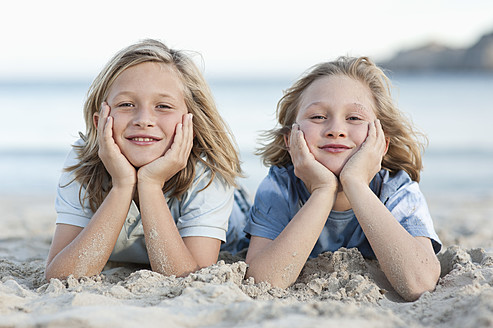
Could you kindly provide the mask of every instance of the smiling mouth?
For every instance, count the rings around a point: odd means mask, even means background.
[[[350,147],[343,145],[337,145],[333,144],[331,145],[326,145],[322,147],[319,147],[323,150],[328,152],[335,153],[343,152],[343,151],[351,149]]]
[[[159,141],[158,139],[146,137],[135,137],[133,138],[129,138],[129,140],[133,141],[142,142],[146,142]]]

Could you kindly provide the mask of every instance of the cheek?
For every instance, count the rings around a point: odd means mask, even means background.
[[[357,145],[361,146],[361,144],[366,140],[368,133],[368,129],[366,124],[364,127],[365,128],[358,129],[358,130],[354,132],[353,137],[354,135],[354,141]]]
[[[124,130],[126,125],[125,123],[120,115],[111,115],[111,116],[113,120],[113,135],[115,136],[119,136]]]
[[[313,129],[304,129],[306,130],[300,129],[302,130],[304,134],[304,138],[309,150],[313,155],[318,149],[318,145],[320,142],[320,137],[317,131]]]

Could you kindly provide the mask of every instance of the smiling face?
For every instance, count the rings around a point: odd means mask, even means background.
[[[171,67],[165,64],[153,62],[146,62],[125,69],[117,78],[110,88],[106,101],[111,109],[110,115],[113,119],[113,137],[122,152],[133,166],[140,167],[149,163],[163,155],[170,147],[173,141],[176,125],[181,122],[183,115],[188,112],[183,93],[183,85],[176,73]]]
[[[341,75],[334,75],[320,78],[315,81],[303,92],[296,120],[304,134],[308,146],[315,159],[321,163],[331,171],[338,176],[347,161],[361,146],[367,136],[369,122],[373,122],[376,118],[374,110],[375,106],[370,89],[361,82],[349,77]]]

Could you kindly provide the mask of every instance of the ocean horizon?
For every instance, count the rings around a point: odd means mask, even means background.
[[[484,74],[430,73],[422,74],[392,74],[391,78],[394,88],[394,96],[400,109],[406,113],[420,130],[428,136],[429,145],[424,154],[424,169],[420,185],[425,194],[493,194],[493,130],[489,126],[493,119],[493,75]],[[0,194],[34,194],[39,193],[54,194],[65,157],[71,146],[78,138],[78,131],[85,132],[82,110],[84,100],[91,81],[87,80],[72,81],[38,80],[34,81],[0,81],[0,98],[2,102],[2,116],[6,123],[0,131]],[[242,182],[252,194],[269,169],[262,166],[260,158],[253,154],[257,146],[259,133],[275,126],[275,112],[277,101],[297,77],[292,78],[278,77],[269,79],[261,78],[208,79],[220,112],[230,127],[239,147],[244,170],[247,176]]]

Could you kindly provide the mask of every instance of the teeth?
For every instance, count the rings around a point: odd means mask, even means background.
[[[133,141],[144,142],[149,142],[154,140],[153,138],[149,138],[135,137],[137,138],[132,138]]]

